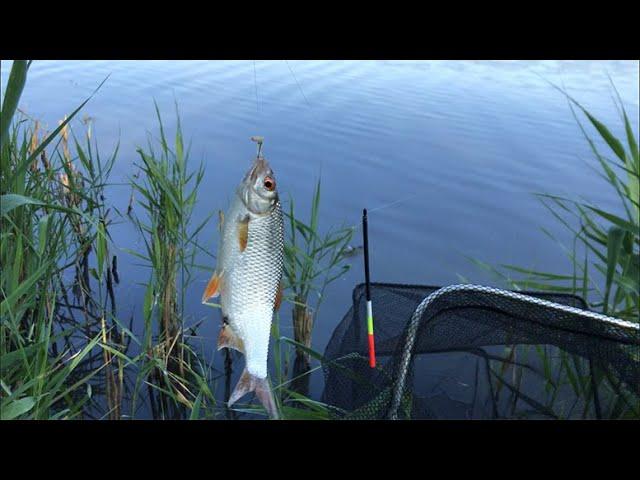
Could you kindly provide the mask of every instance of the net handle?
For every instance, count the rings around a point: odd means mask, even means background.
[[[640,332],[640,324],[627,321],[594,312],[577,308],[522,294],[516,292],[479,285],[467,284],[458,284],[441,288],[424,298],[412,314],[407,330],[407,342],[403,351],[398,373],[394,382],[391,408],[388,415],[391,420],[398,420],[398,411],[405,386],[406,379],[415,344],[416,334],[425,310],[438,298],[452,292],[474,292],[487,293],[542,306],[562,312],[576,314],[619,327]]]

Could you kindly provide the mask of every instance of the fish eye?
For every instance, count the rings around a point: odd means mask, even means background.
[[[265,177],[263,184],[265,188],[269,191],[273,191],[275,188],[275,179],[272,178],[272,177],[266,176],[268,177]]]

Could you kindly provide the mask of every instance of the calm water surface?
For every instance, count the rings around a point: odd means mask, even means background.
[[[94,131],[105,156],[120,140],[120,152],[111,180],[124,185],[135,172],[136,146],[146,146],[148,132],[157,132],[153,101],[158,101],[167,129],[175,127],[174,100],[178,103],[185,135],[191,140],[192,163],[205,162],[206,174],[194,218],[195,223],[226,204],[256,151],[250,135],[265,135],[265,153],[277,175],[282,199],[294,198],[300,213],[308,211],[315,182],[322,172],[321,230],[340,224],[359,224],[362,207],[372,209],[406,198],[400,204],[371,213],[370,224],[373,281],[444,285],[458,282],[461,276],[473,282],[496,283],[467,259],[467,255],[494,265],[504,263],[567,274],[569,265],[560,249],[542,233],[541,226],[565,239],[567,235],[532,195],[536,191],[589,199],[606,208],[616,208],[616,196],[590,168],[596,166],[565,99],[548,81],[562,86],[618,135],[624,135],[607,74],[617,87],[637,132],[638,126],[638,62],[626,61],[501,61],[497,62],[321,61],[51,61],[35,61],[19,107],[53,128],[108,76],[107,81],[83,111],[94,118]],[[352,287],[364,279],[359,256],[348,274],[328,288],[314,332],[314,348],[322,351],[332,332],[350,305]],[[119,251],[119,313],[139,319],[147,271],[123,251]],[[191,325],[206,317],[198,333],[211,356],[219,324],[219,313],[199,303],[209,273],[201,272],[189,293],[188,304]],[[144,249],[132,225],[123,221],[110,230],[119,249]],[[130,189],[123,185],[112,187],[107,200],[125,212]],[[215,220],[201,238],[215,252],[217,235]],[[288,306],[283,305],[282,334],[293,337]],[[312,393],[319,396],[323,380],[318,373],[312,380]],[[2,61],[2,87],[6,82],[11,62]],[[215,365],[220,366],[221,355],[215,354]]]

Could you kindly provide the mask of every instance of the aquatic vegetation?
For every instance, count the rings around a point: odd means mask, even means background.
[[[53,132],[40,137],[40,124],[22,113],[16,118],[17,105],[25,83],[29,62],[15,61],[12,68],[3,102],[0,188],[2,208],[1,214],[0,259],[2,266],[0,278],[0,358],[2,387],[0,406],[3,418],[72,418],[81,416],[92,401],[91,383],[102,369],[108,373],[114,363],[122,370],[125,361],[116,342],[111,341],[115,303],[113,296],[114,272],[108,246],[109,212],[104,203],[104,189],[117,151],[106,161],[101,160],[95,143],[92,147],[89,135],[82,144],[70,130],[69,123],[80,108],[71,113]],[[113,391],[117,382],[112,377],[110,399],[118,403],[119,394]],[[101,357],[103,352],[109,361],[94,363],[93,359]],[[76,149],[72,157],[70,139]]]
[[[565,245],[549,232],[544,231],[566,253],[571,265],[571,273],[543,272],[516,265],[502,265],[498,268],[473,260],[481,267],[496,275],[499,280],[514,289],[541,290],[578,295],[584,298],[592,309],[615,317],[634,322],[640,322],[640,188],[640,163],[637,138],[618,94],[618,106],[626,138],[622,140],[613,135],[610,129],[597,119],[577,101],[561,90],[568,100],[571,111],[601,170],[592,169],[616,192],[619,203],[616,211],[609,211],[583,199],[570,199],[547,193],[537,194],[540,200],[554,218],[572,234],[572,245]],[[535,350],[548,373],[549,409],[553,406],[558,389],[567,384],[586,399],[583,415],[592,407],[599,417],[610,418],[636,417],[640,415],[640,400],[622,389],[619,381],[597,366],[576,356],[563,355],[555,373],[551,374],[553,359],[558,356],[552,347]],[[504,364],[496,375],[497,384],[502,386],[506,372]],[[579,115],[583,117],[600,138],[592,137]],[[514,369],[513,374],[520,385],[524,372]],[[598,399],[593,393],[603,386],[606,393]],[[605,145],[608,151],[604,153],[598,144]],[[530,354],[518,348],[518,355]],[[516,355],[516,348],[510,347],[512,356]]]
[[[129,214],[137,226],[145,245],[145,252],[128,252],[142,260],[150,269],[150,278],[147,286],[143,305],[144,337],[142,341],[143,357],[136,385],[135,398],[143,382],[156,389],[160,400],[161,417],[165,418],[165,401],[167,397],[192,409],[198,396],[191,384],[203,383],[203,377],[191,368],[194,352],[184,341],[185,293],[193,279],[194,258],[198,249],[197,236],[208,221],[209,217],[196,227],[192,227],[192,215],[204,173],[202,164],[195,170],[190,170],[189,149],[185,149],[179,116],[176,105],[177,123],[174,142],[170,145],[157,104],[156,111],[160,134],[158,139],[150,138],[147,149],[137,148],[141,162],[136,165],[139,170],[131,180],[132,188],[140,195],[136,205],[141,207],[140,217],[130,203]]]
[[[587,200],[566,198],[548,193],[541,193],[537,195],[550,214],[572,233],[573,240],[570,246],[565,245],[549,232],[544,231],[566,253],[572,268],[572,274],[559,274],[555,272],[541,272],[514,265],[503,265],[498,269],[476,262],[484,268],[489,270],[519,289],[539,289],[580,295],[588,301],[591,308],[629,321],[638,322],[640,311],[640,226],[639,199],[640,163],[636,138],[621,100],[618,98],[626,139],[622,141],[614,136],[609,129],[574,99],[566,94],[574,116],[601,170],[592,170],[598,175],[615,191],[620,203],[616,211],[608,211]],[[580,111],[610,151],[606,153],[602,152],[595,139],[590,136],[577,115]],[[513,275],[525,275],[521,278],[513,279]]]
[[[286,215],[289,221],[289,236],[285,245],[285,271],[286,287],[292,291],[294,340],[310,349],[314,321],[324,297],[324,291],[328,285],[342,276],[349,270],[350,264],[344,260],[353,252],[350,244],[354,231],[354,227],[344,227],[337,229],[331,229],[324,235],[319,234],[319,226],[321,191],[321,180],[319,179],[315,187],[312,200],[309,223],[304,222],[296,217],[293,198],[289,200],[289,211]],[[306,352],[298,350],[301,356],[307,357]]]
[[[203,165],[195,172],[189,172],[189,151],[185,152],[179,118],[173,148],[169,146],[157,105],[156,110],[160,130],[159,151],[155,151],[153,142],[149,140],[148,151],[138,148],[138,153],[142,162],[138,165],[140,177],[132,180],[132,187],[142,196],[138,203],[142,208],[147,218],[145,222],[136,216],[134,220],[143,235],[146,247],[146,255],[137,254],[152,266],[152,281],[159,311],[160,332],[163,342],[169,345],[182,327],[182,319],[184,312],[184,288],[190,283],[192,261],[196,251],[195,238],[197,234],[205,225],[206,221],[192,232],[188,230],[199,187],[204,174]]]

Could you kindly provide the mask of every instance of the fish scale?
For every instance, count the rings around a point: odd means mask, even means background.
[[[239,208],[240,218],[249,215],[247,248],[241,253],[239,247],[234,249],[235,257],[229,272],[229,278],[225,278],[221,291],[221,303],[223,315],[244,343],[248,371],[260,378],[266,377],[267,365],[268,341],[276,298],[282,274],[283,266],[284,225],[279,201],[271,213],[265,216],[252,214],[245,208]],[[235,227],[231,222],[229,229]],[[234,240],[232,231],[229,236]]]

